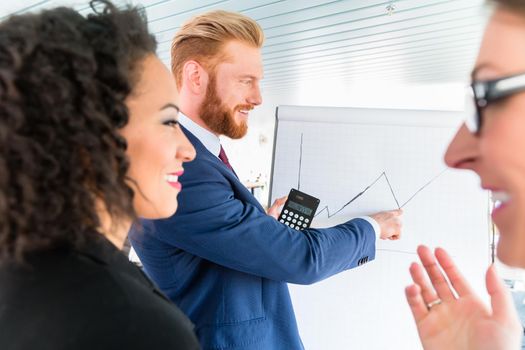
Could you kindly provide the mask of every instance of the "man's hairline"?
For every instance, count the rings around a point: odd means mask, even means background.
[[[236,42],[242,43],[253,48],[260,49],[262,48],[262,42],[261,45],[254,44],[246,40],[236,38],[232,38],[220,44],[219,49],[215,56],[209,59],[209,61],[216,61],[211,64],[202,62],[201,58],[194,57],[190,58],[183,63],[181,69],[181,78],[180,87],[176,80],[177,88],[181,88],[183,84],[182,78],[185,64],[190,61],[194,61],[198,63],[204,70],[209,76],[216,76],[217,68],[220,63],[230,63],[233,61],[233,57],[224,49],[229,43]],[[171,73],[177,81],[176,73]]]

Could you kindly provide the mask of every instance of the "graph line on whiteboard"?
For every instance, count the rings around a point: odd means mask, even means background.
[[[396,249],[377,248],[376,248],[376,251],[382,251],[394,253],[397,253],[409,255],[417,255],[417,252],[413,251],[400,250]]]
[[[322,213],[326,211],[327,217],[330,218],[338,214],[339,213],[356,200],[367,192],[371,188],[382,178],[384,177],[390,190],[391,194],[397,205],[398,209],[402,209],[404,207],[409,203],[422,191],[436,180],[448,170],[446,167],[445,169],[435,176],[422,186],[402,204],[400,204],[393,188],[389,180],[387,173],[384,171],[370,184],[364,189],[338,209],[335,212],[331,213],[328,205],[324,206],[314,217],[318,216]],[[303,145],[303,132],[301,135],[299,161],[298,184],[297,188],[300,190],[301,176],[302,165]]]
[[[386,173],[384,172],[362,191],[356,195],[337,210],[335,212],[331,213],[328,205],[324,206],[314,217],[316,217],[322,213],[322,212],[326,211],[328,219],[336,215],[364,194],[371,188],[383,177],[386,179],[388,185],[392,195],[397,204],[399,210],[404,207],[410,202],[422,191],[440,177],[440,176],[449,169],[445,169],[435,176],[429,181],[422,186],[406,201],[400,205]]]
[[[376,248],[376,251],[381,251],[391,253],[401,254],[410,255],[418,255],[417,251],[412,251],[396,249],[382,248]],[[457,256],[457,254],[451,254],[450,257],[452,258],[456,258]]]
[[[301,133],[300,151],[299,164],[298,176],[298,180],[297,189],[300,190],[301,177],[302,163],[303,145],[303,133]]]
[[[387,176],[385,172],[384,172],[363,190],[352,198],[336,211],[334,213],[330,213],[330,210],[328,205],[327,205],[320,210],[314,217],[316,217],[322,213],[322,212],[326,211],[327,213],[328,218],[330,218],[336,215],[364,194],[371,188],[383,177],[387,178]],[[391,188],[395,201],[396,199],[396,203],[398,203],[397,199],[392,189]],[[388,185],[390,186],[389,182],[387,181]]]
[[[407,204],[423,190],[432,183],[444,173],[449,169],[447,168],[446,168],[443,170],[433,178],[426,183],[426,184],[421,187],[404,203],[402,204],[400,208],[402,208]]]

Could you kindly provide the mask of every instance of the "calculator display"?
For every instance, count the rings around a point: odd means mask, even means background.
[[[312,209],[309,208],[297,203],[292,201],[288,201],[288,206],[293,209],[294,209],[298,212],[302,213],[309,216],[312,213]]]

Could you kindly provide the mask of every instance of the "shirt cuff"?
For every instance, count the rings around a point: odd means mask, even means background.
[[[362,216],[357,218],[365,220],[370,223],[373,228],[375,236],[376,236],[376,241],[379,240],[381,231],[380,226],[376,220],[371,217],[367,216]]]

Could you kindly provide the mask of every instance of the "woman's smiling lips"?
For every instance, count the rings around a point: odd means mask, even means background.
[[[169,184],[171,186],[179,190],[183,189],[182,188],[182,186],[180,182],[178,182],[178,178],[182,175],[184,171],[182,170],[179,171],[174,173],[170,173],[165,175],[165,179]]]

